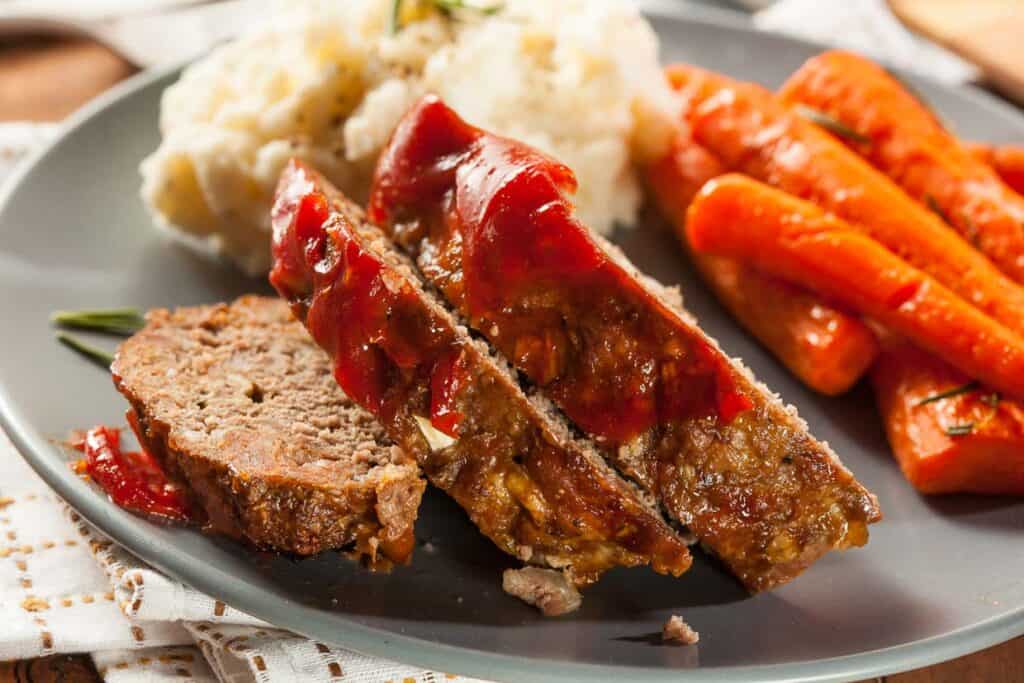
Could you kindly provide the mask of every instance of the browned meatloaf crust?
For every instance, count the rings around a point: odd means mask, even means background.
[[[149,312],[146,327],[121,345],[112,368],[115,384],[138,415],[145,447],[164,465],[171,477],[185,485],[217,531],[250,540],[255,546],[306,555],[354,544],[363,553],[375,555],[378,550],[397,562],[407,560],[413,547],[413,528],[425,483],[414,460],[390,442],[373,417],[350,401],[333,381],[329,360],[292,316],[285,301],[247,295],[234,303]]]
[[[420,271],[473,326],[603,448],[608,457],[711,549],[751,590],[763,590],[789,580],[829,550],[863,545],[868,537],[867,525],[881,518],[875,498],[844,467],[829,447],[810,436],[806,424],[737,362],[730,359],[658,285],[641,275],[619,252],[596,237],[574,218],[568,192],[575,184],[570,170],[523,144],[486,133],[463,122],[440,101],[427,98],[406,116],[379,161],[370,211],[415,258]]]
[[[608,466],[590,443],[576,438],[550,405],[531,401],[518,385],[509,368],[478,343],[428,291],[393,245],[317,173],[294,161],[283,173],[274,210],[275,266],[270,279],[335,361],[335,374],[345,391],[377,415],[391,438],[415,456],[432,483],[454,497],[482,532],[503,550],[527,562],[565,569],[575,583],[584,585],[612,566],[650,565],[657,571],[679,575],[692,562],[685,544],[635,488]]]

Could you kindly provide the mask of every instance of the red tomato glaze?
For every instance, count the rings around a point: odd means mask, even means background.
[[[388,395],[391,373],[410,373],[421,377],[422,385],[430,389],[431,422],[437,429],[456,437],[462,416],[456,406],[456,396],[466,381],[457,357],[444,350],[449,344],[427,321],[407,312],[420,309],[418,295],[384,268],[380,257],[365,250],[355,232],[356,228],[338,216],[330,217],[331,199],[317,189],[315,181],[305,166],[292,162],[282,175],[273,212],[275,266],[269,280],[289,300],[299,300],[311,336],[334,358],[334,373],[340,387],[354,400],[386,422],[394,418],[403,398]]]
[[[114,503],[123,508],[180,522],[192,522],[192,513],[187,498],[181,489],[169,481],[159,463],[146,451],[122,452],[120,445],[120,433],[118,429],[104,426],[96,426],[88,431],[80,444],[74,445],[84,452],[83,466],[88,476],[102,488]]]
[[[569,197],[576,189],[576,178],[566,166],[519,142],[495,136],[467,124],[437,98],[426,97],[402,120],[379,163],[371,196],[370,219],[389,228],[397,240],[417,251],[423,272],[472,323],[521,370],[548,393],[577,424],[587,432],[614,441],[625,441],[663,421],[710,414],[727,423],[753,404],[738,388],[727,359],[644,287],[597,244],[587,228],[577,220]]]

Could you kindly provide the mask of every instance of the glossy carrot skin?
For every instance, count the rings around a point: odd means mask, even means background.
[[[690,252],[691,256],[704,278],[722,303],[744,327],[762,343],[808,387],[825,395],[837,395],[846,391],[864,375],[876,357],[879,350],[874,335],[859,318],[822,302],[817,295],[734,261]],[[658,206],[671,222],[681,243],[686,246],[685,215],[690,203],[705,182],[725,172],[718,161],[682,131],[677,138],[671,153],[646,169],[647,183]]]
[[[886,190],[882,199],[856,207],[857,199],[842,196],[844,189],[883,187],[888,184],[874,170],[849,161],[849,155],[838,142],[819,143],[813,138],[831,137],[822,133],[803,138],[798,132],[811,126],[786,122],[780,107],[772,103],[770,93],[754,86],[737,89],[738,83],[719,78],[717,92],[707,84],[711,80],[684,66],[675,69],[674,82],[678,88],[694,81],[700,85],[690,87],[690,121],[694,121],[693,111],[717,95],[724,99],[704,111],[703,126],[696,127],[704,142],[718,143],[717,151],[730,150],[734,168],[761,174],[762,179],[813,199],[824,200],[823,205],[846,216],[867,217],[874,211],[899,228],[899,213],[910,218],[903,222],[913,224],[913,216],[928,224],[937,222],[903,193]],[[992,466],[998,480],[1003,454],[1024,453],[1024,440],[1017,425],[1018,415],[1012,408],[1003,408],[984,428],[967,435],[948,438],[942,430],[948,420],[945,401],[930,403],[910,411],[906,407],[916,405],[915,395],[949,382],[940,369],[956,373],[949,366],[921,351],[894,356],[887,353],[871,375],[893,450],[901,463],[927,462],[918,476],[914,465],[903,466],[913,484],[926,493],[955,491],[1000,492],[998,483],[988,482],[986,473]],[[1024,168],[1024,155],[1016,156],[1012,150],[985,155],[1009,180],[1008,168]],[[1022,321],[1009,305],[989,308],[1000,313],[1004,323],[1019,326]],[[769,138],[759,137],[760,126],[778,124],[781,119],[789,127]],[[810,181],[802,180],[799,172],[817,161],[826,178],[811,177]],[[774,150],[781,155],[775,164],[766,158]],[[839,178],[830,184],[827,172],[839,171]],[[881,380],[914,377],[914,383]],[[1006,484],[1009,493],[1017,492],[1011,482]],[[958,291],[970,293],[972,288],[964,286]],[[1022,405],[1003,399],[1006,406]],[[896,197],[894,202],[886,202],[884,196]]]
[[[913,266],[924,271],[982,311],[1014,330],[1024,330],[1024,291],[932,212],[923,207],[886,177],[829,134],[779,103],[770,92],[756,85],[734,83],[701,100],[694,100],[687,114],[696,141],[721,160],[731,170],[738,171],[819,206],[843,218]]]
[[[860,319],[834,306],[822,302],[821,297],[807,290],[760,272],[733,260],[701,255],[694,259],[699,269],[724,306],[795,375],[807,386],[823,395],[834,396],[845,393],[868,371],[877,356],[878,348],[874,335]]]
[[[1024,147],[1009,145],[994,146],[976,142],[974,143],[964,143],[966,148],[974,157],[990,166],[1007,186],[1018,194],[1024,196]]]
[[[989,389],[968,384],[969,378],[945,363],[905,342],[886,339],[878,361],[871,371],[872,383],[891,447],[906,478],[922,493],[935,494],[959,492],[1001,495],[1024,495],[1024,402],[1000,397]],[[965,388],[971,389],[949,397],[930,401],[939,394]]]
[[[698,103],[707,99],[723,89],[738,82],[722,74],[685,63],[668,64],[664,69],[664,73],[671,87],[690,105]]]
[[[786,83],[778,94],[783,102],[792,105],[801,104],[825,113],[869,140],[863,143],[846,141],[851,148],[892,179],[912,197],[938,211],[944,220],[1015,281],[1024,281],[1024,199],[1004,184],[994,170],[971,154],[941,123],[936,116],[899,82],[874,62],[849,52],[830,51],[808,60]]]
[[[730,174],[707,183],[688,211],[686,231],[689,243],[695,251],[739,260],[857,311],[942,358],[961,371],[1009,395],[1024,397],[1024,339],[978,310],[925,273],[907,263],[852,226],[815,206],[743,176]]]
[[[1009,180],[1024,188],[1024,150],[971,150],[960,142],[911,92],[879,66],[857,55],[833,50],[810,60],[785,83],[779,95],[789,104],[801,104],[822,111],[871,141],[866,144],[844,141],[921,203],[933,209],[1012,280],[1024,283],[1024,199],[1005,180]],[[918,394],[968,380],[941,362],[913,349],[887,350],[872,376],[890,441],[908,479],[925,493],[960,491],[990,493],[1024,493],[1024,432],[1021,428],[1021,405],[1015,401],[1001,401],[997,410],[980,402],[976,394],[919,405]],[[951,436],[945,433],[946,424],[954,420],[975,425],[970,434]]]

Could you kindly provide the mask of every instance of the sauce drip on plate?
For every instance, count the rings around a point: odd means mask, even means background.
[[[181,488],[169,481],[165,473],[157,461],[144,450],[126,452],[121,449],[119,429],[101,425],[88,430],[83,438],[72,445],[83,452],[84,458],[76,464],[76,470],[85,473],[104,490],[113,502],[123,508],[173,521],[187,523],[193,521],[193,515],[186,496]]]

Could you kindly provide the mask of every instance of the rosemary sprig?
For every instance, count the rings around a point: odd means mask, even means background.
[[[928,193],[924,195],[924,200],[927,207],[948,225],[953,225],[949,217],[932,194]]]
[[[480,5],[462,0],[429,0],[431,5],[450,19],[457,10],[466,10],[480,13],[485,16],[493,15],[503,9],[503,4],[499,2],[491,5]],[[401,18],[401,11],[405,0],[393,0],[390,21],[390,31],[392,35],[397,34],[402,29]]]
[[[129,335],[141,329],[145,324],[145,320],[140,312],[132,308],[120,308],[116,309],[103,309],[68,311],[56,311],[51,316],[51,321],[60,326],[112,334]]]
[[[400,21],[400,16],[403,0],[393,0],[391,11],[390,24],[390,33],[393,35],[397,34],[401,28]]]
[[[968,240],[975,248],[979,248],[980,244],[980,235],[976,224],[970,216],[965,213],[961,212],[960,215],[961,220],[965,227],[965,236]]]
[[[979,386],[978,381],[971,381],[961,385],[929,396],[919,401],[915,406],[923,406],[943,399],[957,396],[975,391]]]
[[[945,434],[949,436],[965,436],[972,433],[975,425],[973,421],[966,423],[948,426],[945,430]]]
[[[832,133],[838,137],[862,144],[870,144],[872,139],[856,131],[837,119],[821,111],[804,105],[798,105],[794,108],[800,115]]]
[[[61,343],[94,362],[109,370],[114,360],[113,355],[63,332],[56,332],[56,339]]]
[[[500,11],[503,7],[502,3],[497,3],[489,5],[480,5],[473,3],[469,3],[464,0],[431,0],[435,7],[444,13],[449,14],[457,10],[468,10],[480,13],[485,16],[490,16]]]

